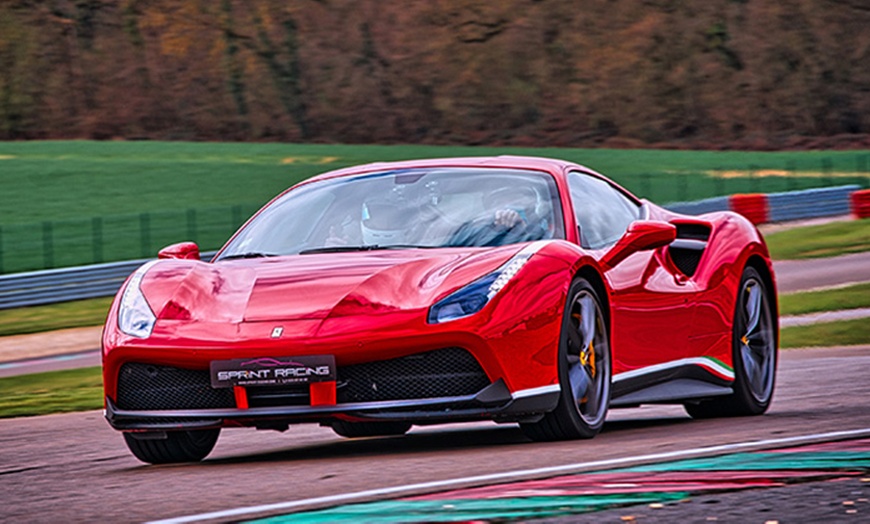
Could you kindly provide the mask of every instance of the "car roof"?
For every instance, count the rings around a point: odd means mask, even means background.
[[[594,171],[578,164],[551,158],[503,155],[498,156],[439,158],[391,162],[378,162],[354,166],[324,173],[306,180],[301,184],[340,177],[389,170],[444,167],[475,167],[529,169],[545,171],[557,176],[570,168],[579,169],[590,172]]]
[[[426,168],[447,168],[451,167],[468,168],[482,167],[487,168],[522,169],[541,171],[547,172],[564,182],[566,173],[571,170],[577,170],[605,180],[638,205],[642,205],[643,201],[638,198],[621,186],[595,170],[579,164],[552,158],[527,156],[502,155],[498,156],[458,157],[435,158],[390,162],[378,162],[353,166],[323,173],[302,181],[286,190],[274,198],[276,199],[295,188],[314,182],[337,178],[391,170]]]

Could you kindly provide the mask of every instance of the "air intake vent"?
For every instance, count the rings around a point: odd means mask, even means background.
[[[356,402],[449,397],[475,394],[491,383],[477,361],[469,352],[461,348],[446,348],[396,359],[339,367],[338,372],[338,402]]]
[[[675,223],[677,230],[677,239],[685,239],[698,240],[706,242],[709,238],[710,232],[710,227],[704,224],[692,223]]]
[[[117,402],[119,408],[127,410],[207,409],[214,408],[234,408],[235,404],[232,389],[215,389],[211,387],[208,370],[190,370],[172,367],[135,363],[123,364],[119,375]]]

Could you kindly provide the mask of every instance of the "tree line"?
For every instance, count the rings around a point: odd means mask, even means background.
[[[870,147],[870,5],[864,0],[705,0],[507,0],[496,2],[481,0],[0,0],[0,139],[70,138],[399,143],[444,143],[555,146],[610,146],[683,145],[687,147],[811,147],[817,143]]]

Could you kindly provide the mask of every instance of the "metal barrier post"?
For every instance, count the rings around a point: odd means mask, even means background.
[[[103,238],[102,217],[94,217],[92,220],[92,237],[93,259],[94,263],[103,263]]]

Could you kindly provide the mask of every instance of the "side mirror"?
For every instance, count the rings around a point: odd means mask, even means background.
[[[672,243],[676,237],[676,227],[669,223],[657,221],[636,221],[631,223],[624,234],[610,250],[601,258],[601,263],[605,270],[612,268],[632,254],[639,251],[655,249]]]
[[[158,259],[172,259],[195,260],[200,260],[200,253],[198,245],[193,242],[181,242],[165,247],[158,252]]]

